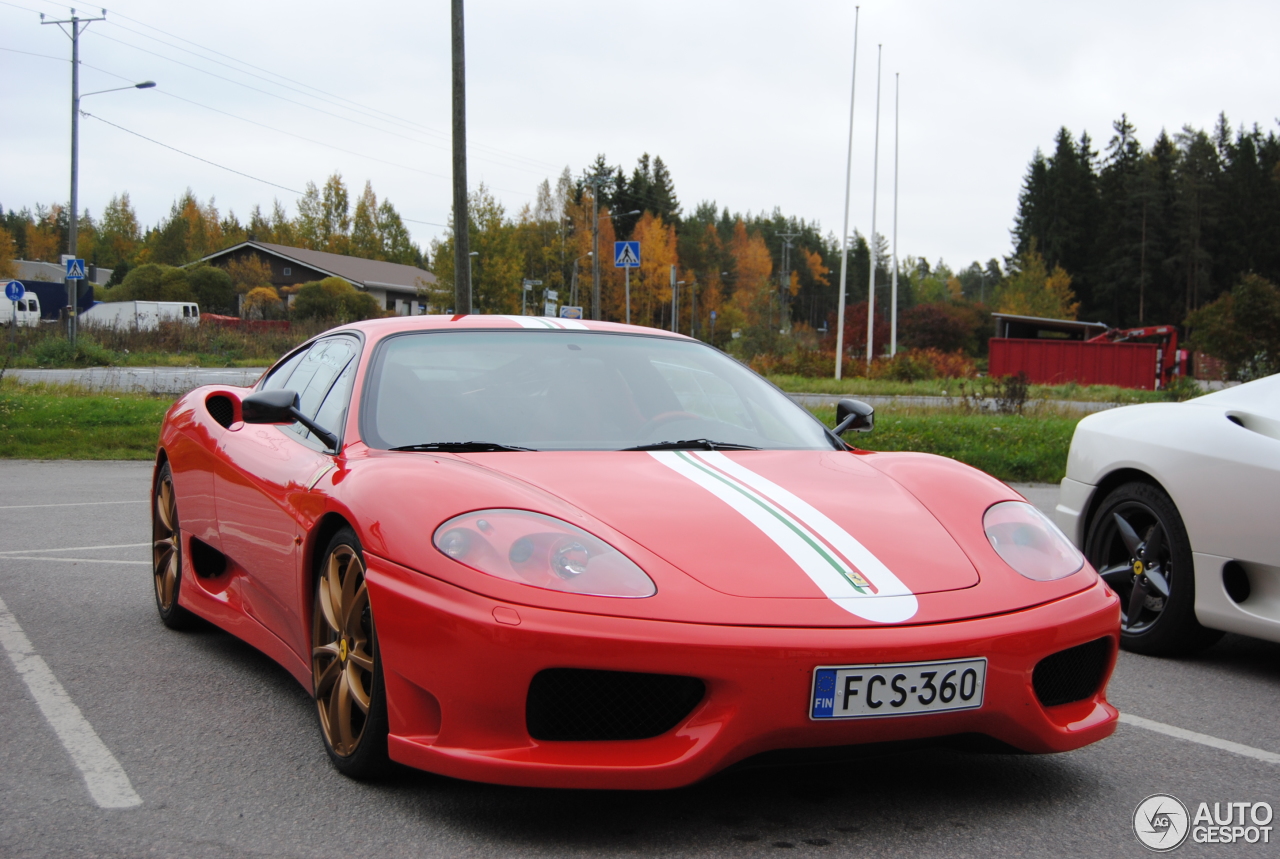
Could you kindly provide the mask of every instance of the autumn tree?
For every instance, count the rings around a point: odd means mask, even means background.
[[[7,229],[0,227],[0,279],[10,279],[16,277],[16,270],[13,264],[15,256],[16,246],[11,235]]]
[[[48,208],[37,203],[34,217],[25,226],[24,248],[27,259],[55,263],[59,262],[61,253],[66,247],[66,217],[64,208],[56,203]]]
[[[103,211],[99,224],[94,260],[97,265],[108,268],[114,268],[131,260],[141,244],[142,236],[138,218],[132,207],[128,191],[112,197]]]
[[[1080,305],[1071,288],[1071,276],[1060,266],[1055,266],[1051,272],[1047,270],[1044,258],[1038,251],[1034,240],[1027,250],[1015,259],[1006,278],[999,286],[996,298],[998,311],[1002,313],[1057,319],[1075,319]]]

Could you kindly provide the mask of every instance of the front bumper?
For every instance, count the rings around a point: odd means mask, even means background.
[[[1096,487],[1065,477],[1060,483],[1059,500],[1054,511],[1054,520],[1059,527],[1083,552],[1086,535],[1083,530],[1085,525],[1085,514]]]
[[[691,784],[745,758],[767,751],[913,740],[980,733],[1029,753],[1067,752],[1113,733],[1118,713],[1104,698],[1118,640],[1119,600],[1100,582],[1069,597],[1015,613],[943,624],[846,629],[752,627],[648,621],[511,605],[470,592],[366,554],[368,587],[377,627],[389,708],[391,758],[408,765],[457,778],[513,785],[568,788],[661,789]],[[526,728],[526,694],[533,676],[545,668],[583,668],[695,676],[706,683],[706,696],[679,726],[651,740],[556,742],[532,740]],[[978,710],[828,722],[809,719],[812,676],[816,665],[931,661],[978,656],[988,658],[985,702]],[[1050,708],[1041,706],[1032,688],[1032,669],[1045,656],[1105,636],[1114,642],[1100,688],[1091,698]]]

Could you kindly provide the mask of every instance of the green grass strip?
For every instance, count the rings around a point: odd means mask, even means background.
[[[926,452],[949,457],[973,466],[1007,482],[1060,482],[1064,476],[1071,439],[1079,417],[998,415],[935,411],[924,413],[905,411],[877,410],[874,431],[867,433],[847,433],[844,440],[865,450]],[[834,426],[834,408],[812,410],[829,426]]]
[[[136,394],[85,394],[74,389],[49,386],[28,386],[6,383],[0,387],[0,459],[150,460],[155,456],[159,430],[164,415],[173,400]]]

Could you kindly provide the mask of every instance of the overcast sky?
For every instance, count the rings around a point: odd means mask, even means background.
[[[838,234],[841,226],[855,4],[828,0],[610,3],[581,0],[473,0],[467,6],[468,121],[471,187],[483,180],[512,214],[532,199],[538,183],[568,167],[577,174],[600,152],[629,171],[643,152],[662,155],[686,212],[706,198],[734,211],[783,210]],[[88,117],[81,120],[80,203],[97,216],[112,195],[127,190],[144,225],[157,223],[185,187],[245,219],[252,205],[278,198],[291,210],[305,184],[340,171],[355,195],[367,180],[406,217],[422,245],[441,233],[450,207],[450,65],[448,0],[409,2],[186,2],[120,0],[81,38],[82,94],[153,78],[157,89],[92,95],[81,109],[130,131],[279,187],[227,172]],[[1280,2],[1023,2],[923,0],[861,3],[850,225],[866,234],[871,222],[877,44],[883,44],[877,232],[892,234],[894,162],[894,75],[901,73],[899,252],[960,265],[1007,254],[1020,181],[1037,146],[1048,151],[1059,126],[1090,133],[1101,151],[1119,114],[1127,113],[1145,145],[1163,128],[1211,127],[1221,110],[1232,121],[1273,130],[1280,111]],[[0,204],[7,209],[68,199],[70,40],[54,26],[41,26],[37,12],[65,18],[68,7],[43,0],[0,0]]]

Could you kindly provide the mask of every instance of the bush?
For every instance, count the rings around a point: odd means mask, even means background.
[[[88,337],[79,336],[74,347],[65,337],[47,337],[36,344],[29,352],[30,358],[40,366],[110,366],[116,357],[112,352]]]
[[[383,313],[378,301],[370,294],[358,291],[349,282],[337,277],[330,277],[321,281],[306,283],[299,287],[291,309],[293,317],[300,320],[313,319],[328,319],[342,323],[380,317]]]
[[[961,352],[973,356],[983,354],[986,348],[990,329],[990,317],[985,307],[974,304],[933,303],[918,305],[902,312],[900,322],[901,343],[909,348],[932,349],[945,353]]]
[[[186,270],[165,265],[150,263],[132,269],[124,278],[120,285],[104,293],[104,299],[112,302],[129,301],[196,301]]]
[[[199,305],[201,312],[230,315],[234,315],[236,311],[236,295],[232,277],[223,269],[206,264],[186,271],[186,278],[192,298]]]
[[[1243,381],[1280,372],[1280,290],[1264,278],[1254,274],[1246,274],[1232,290],[1187,316],[1185,325],[1191,329],[1190,345],[1226,362],[1228,376]]]
[[[278,319],[282,311],[282,303],[279,295],[275,288],[268,286],[266,287],[257,287],[250,289],[244,298],[243,307],[243,318],[247,320],[255,320]]]

